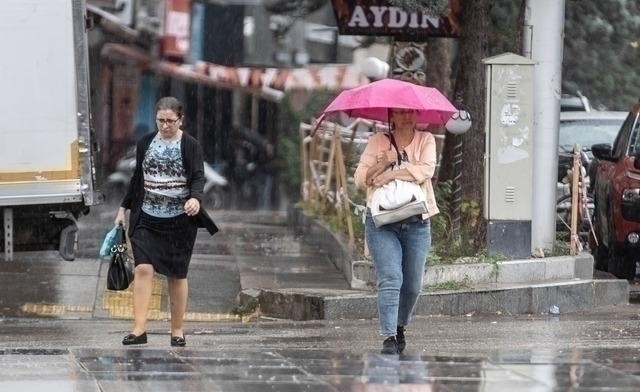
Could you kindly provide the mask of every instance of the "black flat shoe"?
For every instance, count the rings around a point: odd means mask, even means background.
[[[146,344],[147,342],[147,336],[146,332],[145,332],[138,336],[134,334],[130,334],[125,336],[122,342],[123,345],[131,345]]]
[[[398,345],[395,336],[391,336],[387,338],[386,338],[383,343],[383,347],[381,351],[381,354],[398,354]]]
[[[170,341],[171,345],[171,346],[175,346],[182,347],[186,346],[186,340],[184,337],[172,336]]]

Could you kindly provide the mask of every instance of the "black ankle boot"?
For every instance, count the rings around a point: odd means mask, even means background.
[[[398,354],[398,347],[395,336],[391,336],[387,338],[386,338],[383,343],[383,347],[381,351],[382,354]]]
[[[401,353],[403,352],[406,346],[406,342],[404,334],[405,330],[404,326],[397,326],[397,332],[396,337],[398,352]]]

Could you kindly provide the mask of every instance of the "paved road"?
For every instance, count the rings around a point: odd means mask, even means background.
[[[95,319],[78,320],[34,318],[0,318],[0,390],[6,391],[292,391],[640,391],[640,309],[636,304],[585,313],[568,314],[554,317],[548,315],[502,316],[417,317],[408,332],[408,348],[403,356],[383,356],[378,353],[380,340],[376,334],[376,320],[357,320],[294,322],[283,320],[255,319],[246,323],[224,322],[187,322],[187,348],[170,348],[166,321],[151,322],[148,345],[139,347],[122,347],[119,342],[130,326],[126,321]]]

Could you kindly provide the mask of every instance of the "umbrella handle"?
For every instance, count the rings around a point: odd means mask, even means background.
[[[317,131],[325,117],[325,113],[322,113],[320,117],[318,118],[316,123],[314,127],[312,129],[310,133],[310,136],[313,137]]]
[[[386,133],[386,135],[390,140],[391,143],[395,149],[397,154],[397,162],[398,166],[400,166],[402,161],[402,156],[398,148],[394,137],[392,133],[390,132],[388,133]]]

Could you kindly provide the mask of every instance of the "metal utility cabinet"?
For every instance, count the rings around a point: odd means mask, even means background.
[[[14,249],[29,251],[35,250],[58,249],[64,259],[73,260],[77,237],[76,220],[80,214],[88,212],[88,207],[100,202],[101,198],[94,190],[94,151],[90,122],[88,52],[86,36],[86,2],[79,0],[3,0],[0,6],[0,46],[4,52],[0,66],[0,105],[3,109],[0,124],[0,204],[3,222],[2,234],[4,239],[1,244],[7,261],[12,259]]]
[[[530,257],[531,250],[533,136],[533,78],[534,62],[524,57],[509,53],[485,59],[487,84],[486,128],[486,148],[484,216],[488,221],[487,234],[487,247],[490,253],[499,254],[513,258]]]

